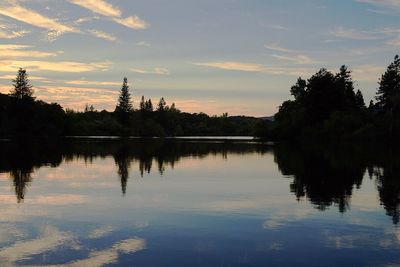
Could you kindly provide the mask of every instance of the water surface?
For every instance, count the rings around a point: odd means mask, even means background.
[[[400,264],[400,232],[398,228],[400,195],[400,156],[389,148],[350,147],[334,148],[280,144],[275,145],[235,140],[71,140],[51,143],[22,143],[0,142],[0,266],[294,266],[384,266]]]

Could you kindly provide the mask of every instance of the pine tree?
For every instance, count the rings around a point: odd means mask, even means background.
[[[355,97],[356,105],[358,110],[362,110],[366,108],[362,92],[359,90],[357,90]]]
[[[382,75],[381,80],[379,83],[379,87],[376,98],[378,100],[377,104],[386,111],[390,113],[400,110],[400,56],[396,55],[393,62],[388,66],[386,72]]]
[[[128,82],[126,77],[124,77],[123,82],[121,89],[117,107],[116,106],[116,111],[122,113],[128,113],[132,111],[133,109],[131,97],[129,90]]]
[[[140,106],[140,110],[143,111],[145,110],[145,100],[144,96],[141,97]]]
[[[157,111],[161,112],[165,111],[166,107],[166,102],[164,98],[162,97],[159,102],[157,107]]]
[[[28,75],[25,69],[20,68],[18,71],[16,78],[12,81],[13,83],[13,88],[10,93],[13,96],[19,99],[24,99],[28,98],[29,99],[33,99],[33,95],[34,91],[32,88],[32,84],[31,86],[29,82]]]
[[[149,112],[153,112],[153,105],[151,99],[148,99],[145,103],[145,110]]]

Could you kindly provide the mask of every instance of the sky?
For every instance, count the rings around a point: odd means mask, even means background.
[[[362,91],[367,102],[374,98],[380,76],[396,54],[400,53],[400,0],[152,0],[0,0],[0,92],[8,94],[19,67],[26,68],[38,99],[50,102],[56,102],[67,108],[83,110],[86,103],[98,109],[114,110],[123,78],[127,76],[133,97],[134,106],[138,107],[142,95],[156,103],[163,96],[169,105],[174,102],[180,110],[190,112],[203,112],[213,115],[220,115],[226,112],[231,115],[269,116],[276,112],[283,101],[290,98],[289,90],[299,77],[308,78],[323,67],[336,72],[343,63],[352,70],[357,89]]]

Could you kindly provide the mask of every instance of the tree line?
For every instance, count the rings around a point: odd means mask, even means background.
[[[354,83],[351,73],[346,66],[342,66],[337,73],[333,73],[323,68],[306,80],[300,77],[290,90],[293,99],[283,102],[274,117],[274,122],[258,124],[256,136],[278,140],[314,140],[318,139],[363,140],[394,140],[400,133],[400,58],[397,54],[381,77],[374,102],[372,99],[367,107],[360,90],[355,90]]]
[[[133,105],[133,99],[126,76],[123,80],[116,106],[114,111],[97,111],[93,105],[86,104],[83,112],[66,109],[56,103],[47,103],[35,99],[33,87],[30,83],[27,71],[21,68],[12,83],[12,89],[8,95],[0,93],[0,137],[37,136],[137,136],[145,137],[162,136],[220,136],[224,135],[239,136],[249,136],[254,135],[256,126],[260,119],[252,117],[240,116],[228,116],[226,112],[220,116],[209,116],[204,113],[189,113],[180,111],[174,104],[168,105],[163,96],[154,107],[151,99],[146,99],[143,95],[136,110]]]

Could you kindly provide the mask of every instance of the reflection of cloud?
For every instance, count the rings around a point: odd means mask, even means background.
[[[263,224],[263,228],[266,229],[275,229],[280,227],[284,225],[288,222],[293,221],[302,220],[314,213],[314,210],[304,209],[298,209],[290,210],[286,209],[285,211],[281,211],[271,215],[269,219],[266,220]]]
[[[96,229],[89,233],[88,237],[91,239],[96,239],[101,238],[110,234],[115,229],[111,226],[105,226]]]
[[[21,260],[28,259],[33,256],[49,251],[53,250],[58,247],[64,244],[68,241],[72,240],[73,236],[68,233],[59,231],[56,227],[47,226],[42,229],[42,234],[39,238],[25,241],[19,241],[8,247],[0,249],[0,258],[2,263],[11,265],[11,264]]]
[[[142,250],[146,248],[146,243],[144,239],[136,238],[132,239],[124,240],[113,245],[112,248],[100,251],[96,251],[89,254],[88,258],[79,260],[64,264],[50,265],[41,265],[41,267],[80,267],[84,266],[91,267],[99,267],[117,262],[118,258],[118,252],[125,253],[134,253]]]
[[[66,247],[70,247],[74,249],[81,249],[77,246],[78,242],[72,233],[67,232],[63,232],[52,226],[46,226],[41,229],[41,233],[39,237],[29,240],[17,241],[7,247],[0,249],[0,258],[1,266],[17,266],[17,261],[27,260],[35,256],[37,256],[47,252],[51,252],[62,246]],[[85,258],[61,264],[49,265],[41,265],[39,266],[66,267],[79,267],[83,266],[98,267],[110,264],[117,262],[119,253],[134,253],[146,249],[146,240],[135,237],[133,238],[119,241],[110,246],[110,247],[100,251],[93,251]],[[2,229],[0,229],[0,238],[5,238],[0,240],[0,242],[4,242],[8,240],[13,233],[15,235],[11,237],[23,237],[23,232],[22,232],[11,225],[2,225]],[[9,230],[8,235],[3,231]],[[33,265],[22,265],[33,267]]]
[[[13,239],[18,238],[24,237],[25,235],[24,231],[21,230],[16,227],[15,225],[11,224],[1,224],[0,231],[0,243],[3,243],[8,242]]]
[[[88,201],[87,197],[86,197],[82,195],[62,194],[57,194],[59,195],[44,195],[36,197],[29,198],[24,200],[25,205],[26,204],[41,205],[63,205],[80,204],[85,203]],[[0,195],[0,202],[3,204],[14,204],[15,202],[15,196],[11,195]]]
[[[122,252],[127,253],[133,253],[137,252],[146,248],[146,242],[144,239],[138,238],[133,238],[135,239],[130,239],[122,241],[113,246],[115,247],[114,248]]]

